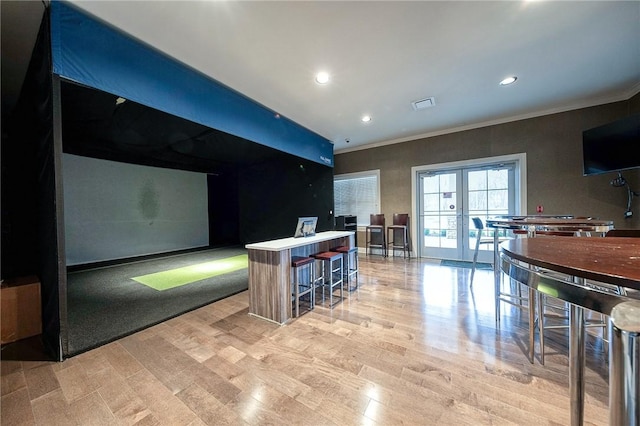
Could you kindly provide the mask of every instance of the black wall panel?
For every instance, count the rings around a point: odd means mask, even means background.
[[[240,243],[239,234],[239,207],[238,182],[236,173],[227,173],[218,175],[208,175],[207,179],[208,189],[209,221],[209,244],[214,247],[223,246],[236,245]]]
[[[333,170],[334,169],[284,154],[278,158],[246,167],[239,171],[240,239],[243,243],[249,243],[293,236],[298,216],[318,216],[317,231],[324,231],[333,229]]]

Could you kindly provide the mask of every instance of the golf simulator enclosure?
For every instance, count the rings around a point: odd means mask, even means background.
[[[330,230],[333,222],[333,146],[331,142],[258,103],[84,13],[71,4],[53,0],[46,9],[23,87],[3,145],[4,182],[9,189],[3,195],[3,218],[10,232],[3,233],[2,277],[37,275],[41,281],[44,347],[59,361],[70,355],[70,321],[81,321],[82,315],[99,315],[99,310],[85,312],[78,304],[95,297],[108,297],[109,286],[95,286],[102,293],[82,296],[83,288],[75,288],[74,302],[68,303],[67,275],[71,272],[183,251],[222,247],[238,247],[248,243],[293,236],[292,224],[301,216],[318,216],[317,231]],[[135,277],[160,293],[170,293],[167,289],[187,291],[195,281],[215,286],[216,278],[233,274],[243,261],[239,259],[200,281],[196,268],[172,267]],[[203,304],[214,301],[214,296],[201,289]],[[217,258],[208,267],[219,266]]]

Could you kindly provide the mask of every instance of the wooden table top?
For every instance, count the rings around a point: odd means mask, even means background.
[[[604,220],[584,218],[569,218],[555,217],[533,216],[523,216],[521,217],[493,218],[487,220],[487,226],[495,227],[496,226],[521,226],[534,225],[547,226],[586,226],[593,227],[602,226],[613,227],[613,221],[609,220]]]
[[[527,238],[515,239],[504,242],[500,245],[500,249],[509,256],[529,264],[556,271],[570,275],[640,290],[640,238],[606,237],[602,238],[562,237],[547,237],[545,238]]]

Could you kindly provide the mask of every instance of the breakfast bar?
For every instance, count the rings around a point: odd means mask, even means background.
[[[292,237],[245,245],[248,250],[249,258],[248,276],[249,280],[249,314],[258,317],[280,324],[284,324],[292,318],[291,289],[292,278],[291,269],[291,262],[292,256],[307,256],[339,246],[353,247],[355,242],[354,231],[325,231],[311,236],[296,238]]]

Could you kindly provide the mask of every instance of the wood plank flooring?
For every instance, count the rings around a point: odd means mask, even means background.
[[[2,360],[1,425],[437,425],[515,424],[520,425],[569,425],[567,337],[551,331],[548,335],[546,366],[527,362],[526,312],[504,307],[501,328],[496,330],[493,314],[492,272],[477,270],[473,293],[468,290],[469,269],[442,267],[429,261],[360,256],[360,287],[332,310],[321,306],[282,327],[248,315],[248,293],[243,292],[60,363]],[[590,336],[587,347],[586,424],[603,425],[608,421],[608,393],[606,358],[600,338]]]

